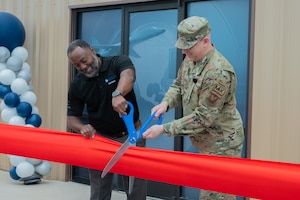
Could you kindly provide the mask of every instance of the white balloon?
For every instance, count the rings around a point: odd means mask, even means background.
[[[31,124],[26,124],[23,126],[35,128],[35,126]]]
[[[18,116],[15,106],[14,108],[12,108],[7,107],[3,109],[1,113],[1,117],[4,122],[9,123],[10,118],[14,116]]]
[[[3,100],[2,100],[0,104],[0,110],[2,111],[6,108],[8,107]]]
[[[10,155],[9,157],[10,163],[14,166],[16,166],[22,162],[26,161],[26,158],[21,156]]]
[[[31,67],[30,66],[27,62],[23,62],[22,69],[23,70],[25,70],[29,72],[31,71]]]
[[[35,93],[31,91],[27,91],[21,95],[20,96],[20,101],[22,102],[26,102],[32,105],[33,107],[36,102],[37,98],[35,94],[33,94]]]
[[[33,106],[32,109],[32,114],[39,114],[39,109],[35,106]]]
[[[21,58],[15,56],[11,56],[11,58],[10,56],[6,62],[7,68],[13,70],[11,71],[17,72],[22,68],[23,64],[23,62]]]
[[[26,62],[23,62],[22,70],[25,70],[29,72],[32,71],[29,69],[31,69],[30,65]]]
[[[29,73],[31,72],[24,69],[21,69],[17,74],[16,78],[17,76],[17,78],[21,78],[28,82],[30,82],[32,77],[31,73]],[[0,70],[1,72],[1,68]]]
[[[7,69],[7,67],[5,63],[0,63],[0,71],[5,70],[3,69]]]
[[[34,173],[35,168],[34,167],[32,164],[26,161],[22,162],[16,166],[16,172],[19,177],[24,178],[32,176]]]
[[[27,91],[28,89],[28,85],[26,80],[25,82],[25,80],[21,78],[17,78],[13,80],[11,84],[11,90],[16,93],[16,94],[21,95]]]
[[[11,70],[9,69],[5,69],[1,71],[0,74],[0,82],[5,85],[10,85],[11,83],[16,77],[15,73]]]
[[[33,92],[34,90],[33,86],[32,85],[28,85],[29,89],[28,90]]]
[[[28,91],[30,91],[34,92],[33,86],[30,84],[28,84]]]
[[[20,46],[17,46],[19,47],[14,48],[11,54],[13,56],[14,56],[18,57],[22,59],[22,61],[26,61],[28,57],[28,52],[24,47]]]
[[[1,46],[0,47],[0,63],[5,63],[10,56],[10,52],[9,49],[5,48],[7,47]]]
[[[46,161],[43,161],[42,163],[36,166],[35,167],[35,172],[43,176],[47,175],[49,174],[51,170],[51,166],[50,162]]]
[[[14,125],[23,126],[26,124],[25,121],[25,119],[19,116],[14,116],[10,118],[8,124]]]
[[[42,160],[33,158],[26,158],[26,162],[27,161],[33,165],[38,165],[42,163]]]

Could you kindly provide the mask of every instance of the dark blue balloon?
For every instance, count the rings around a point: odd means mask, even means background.
[[[11,93],[7,93],[4,97],[3,99],[5,104],[9,107],[13,108],[17,106],[20,102],[20,98],[19,95],[13,92],[9,92]]]
[[[25,30],[23,25],[21,21],[15,16],[14,15],[7,12],[0,12],[0,46],[4,46],[10,50],[11,53],[13,49],[18,46],[23,46],[25,39]]]
[[[26,118],[25,122],[26,124],[30,124],[34,126],[35,127],[39,127],[41,125],[42,121],[41,117],[37,114],[31,114],[30,116]]]
[[[17,175],[16,170],[16,166],[12,166],[9,172],[10,176],[13,180],[18,180],[21,178]]]
[[[10,91],[11,93],[11,89],[9,85],[5,85],[1,83],[0,84],[0,98],[3,99],[5,95],[9,93]]]
[[[21,102],[17,105],[16,110],[18,115],[22,117],[27,117],[31,114],[32,110],[32,107],[30,103],[26,102]]]

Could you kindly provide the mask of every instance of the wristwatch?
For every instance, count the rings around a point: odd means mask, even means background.
[[[121,95],[122,96],[121,92],[117,90],[116,90],[112,93],[112,97],[115,97]]]

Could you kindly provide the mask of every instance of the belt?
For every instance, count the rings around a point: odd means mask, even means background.
[[[106,132],[99,132],[105,135],[112,136],[110,137],[120,138],[125,136],[129,134],[128,133],[127,131],[117,132],[111,133],[104,131]],[[139,120],[137,120],[134,125],[136,129],[140,127],[141,125],[141,121]]]

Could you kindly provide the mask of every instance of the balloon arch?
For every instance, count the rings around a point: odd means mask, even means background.
[[[28,51],[23,46],[25,39],[25,30],[23,25],[19,19],[10,13],[4,12],[0,12],[0,91],[1,105],[0,103],[1,114],[1,118],[6,124],[21,126],[40,127],[42,120],[38,109],[35,104],[37,100],[36,94],[34,93],[32,85],[30,85],[31,78],[30,65],[26,62],[28,57]],[[24,184],[29,184],[39,182],[41,181],[41,177],[50,173],[51,168],[51,164],[47,161],[19,156],[9,155],[9,159],[12,166],[10,170],[10,177],[15,180],[24,181]]]

